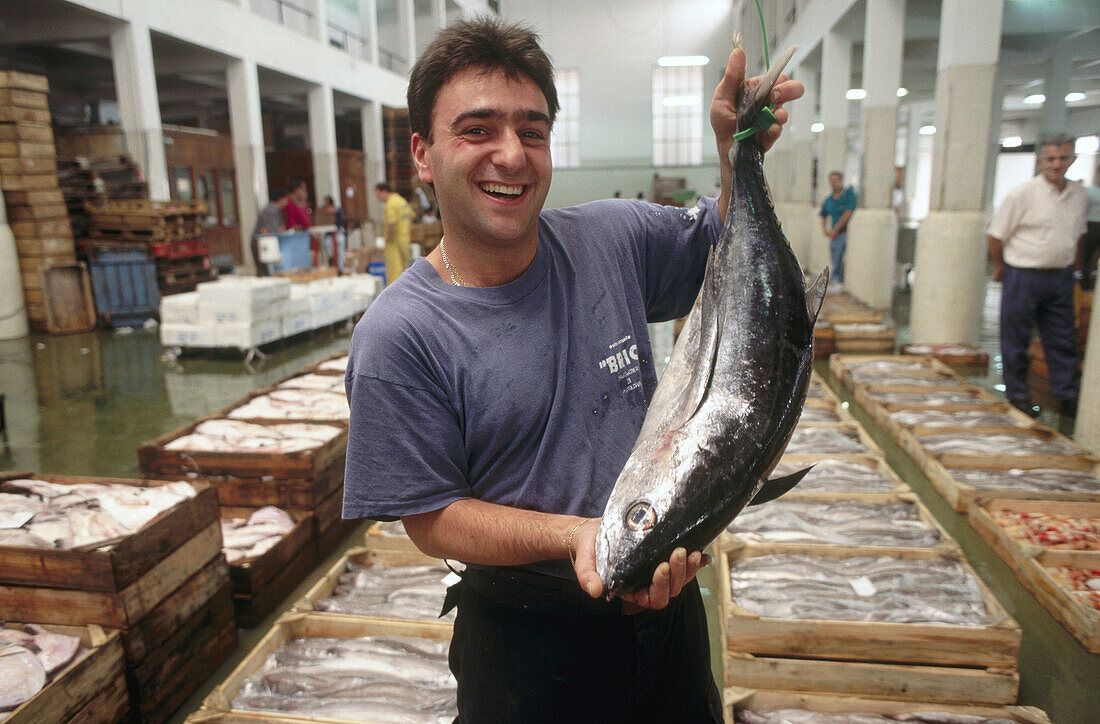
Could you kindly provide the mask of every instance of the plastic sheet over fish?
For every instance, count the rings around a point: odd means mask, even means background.
[[[195,488],[183,481],[157,486],[144,487],[127,485],[86,483],[70,485],[31,479],[11,479],[0,484],[0,546],[67,549],[87,546],[132,534],[163,512],[196,494]]]
[[[245,682],[232,704],[234,709],[287,713],[352,721],[367,721],[381,723],[448,723],[457,715],[456,684],[447,666],[448,642],[408,637],[366,637],[355,639],[316,637],[291,640],[272,653],[260,671]]]
[[[981,410],[972,410],[943,411],[931,410],[901,410],[891,413],[891,418],[900,425],[932,427],[949,427],[953,426],[962,427],[1020,427],[1020,422],[1004,412]]]
[[[70,663],[84,650],[78,638],[52,632],[40,626],[31,624],[19,629],[0,626],[0,722],[7,718],[9,712],[30,699],[45,687],[50,678]]]
[[[351,415],[345,394],[341,393],[309,389],[276,389],[269,393],[253,398],[246,403],[230,411],[227,416],[234,419],[327,420],[347,421]]]
[[[931,390],[924,392],[900,392],[887,389],[875,389],[868,392],[871,398],[882,404],[890,404],[932,406],[965,404],[966,405],[988,405],[995,404],[992,400],[982,397],[979,393],[964,389],[954,390]]]
[[[860,461],[826,458],[815,463],[810,471],[799,484],[797,490],[801,492],[844,492],[867,493],[889,493],[894,491],[898,483],[877,469]],[[805,463],[781,462],[773,471],[773,475],[779,477],[791,474],[805,467]]]
[[[736,712],[736,724],[889,724],[893,722],[908,722],[921,724],[1014,724],[1013,720],[940,712],[917,712],[898,715],[887,715],[872,713],[827,713],[791,708],[757,712],[740,709]]]
[[[1046,440],[1041,437],[1028,435],[973,433],[937,433],[937,434],[917,436],[920,443],[929,452],[982,455],[1003,456],[1038,455],[1077,455],[1080,451],[1072,445],[1057,439]]]
[[[941,542],[940,533],[921,519],[918,506],[910,502],[871,503],[852,501],[823,502],[780,499],[766,506],[747,509],[726,529],[745,543],[773,544],[784,543],[815,544],[829,544],[843,546],[885,546],[915,548],[932,548]]]
[[[267,506],[258,509],[247,518],[221,518],[221,524],[224,553],[228,562],[232,564],[257,557],[268,551],[295,527],[295,522],[289,514],[274,506]]]
[[[860,439],[857,432],[851,428],[802,426],[795,429],[785,451],[787,455],[806,454],[852,454],[865,453],[869,450]]]
[[[336,393],[342,395],[346,395],[345,383],[343,377],[338,375],[310,373],[292,378],[281,383],[277,387],[281,389],[303,389],[322,390]]]
[[[901,558],[860,556],[836,560],[799,554],[777,554],[748,558],[733,564],[730,571],[731,595],[736,604],[761,617],[788,619],[810,619],[971,626],[984,626],[990,624],[990,616],[975,580],[956,562],[945,560],[910,560]]]
[[[413,620],[438,620],[447,588],[443,580],[450,572],[444,565],[376,566],[364,566],[350,561],[346,570],[329,596],[316,602],[314,610],[333,613]],[[443,618],[454,620],[454,610]]]
[[[988,469],[952,468],[947,471],[957,482],[980,489],[1007,490],[1026,492],[1081,492],[1100,493],[1100,479],[1091,473],[1082,471],[1049,468],[1031,469]]]
[[[177,451],[230,452],[251,453],[285,453],[298,452],[317,448],[339,435],[341,430],[335,426],[301,423],[260,425],[237,420],[216,419],[205,421],[196,426],[191,433],[180,437],[166,444],[164,449]]]

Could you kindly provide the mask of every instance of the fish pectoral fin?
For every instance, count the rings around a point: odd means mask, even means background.
[[[813,465],[791,474],[778,478],[768,479],[749,504],[751,506],[758,505],[775,499],[787,493],[797,485],[814,466]]]
[[[810,319],[812,325],[816,323],[818,316],[823,305],[830,276],[830,271],[829,267],[825,267],[821,273],[806,292],[806,299],[807,309]]]

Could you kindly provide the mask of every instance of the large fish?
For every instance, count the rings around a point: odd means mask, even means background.
[[[807,471],[764,483],[789,440],[804,403],[813,363],[813,328],[827,287],[827,268],[807,292],[804,275],[779,225],[763,174],[763,151],[755,135],[734,143],[729,155],[733,167],[732,194],[723,230],[710,255],[702,287],[655,394],[638,439],[606,505],[596,542],[597,569],[609,598],[648,585],[659,562],[667,561],[676,547],[699,551],[713,540],[750,501],[762,502],[787,492]],[[783,68],[794,52],[792,48],[754,89],[744,84],[738,94],[738,130],[752,128]]]

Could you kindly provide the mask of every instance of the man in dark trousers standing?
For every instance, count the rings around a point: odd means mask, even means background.
[[[1042,139],[1038,162],[1039,174],[1011,191],[997,210],[987,232],[990,257],[994,268],[994,281],[1003,281],[1000,329],[1003,371],[1007,400],[1017,408],[1035,418],[1039,411],[1032,405],[1027,385],[1028,353],[1033,327],[1038,326],[1049,374],[1051,392],[1060,402],[1060,413],[1071,417],[1076,415],[1079,386],[1074,301],[1074,265],[1086,226],[1085,219],[1088,197],[1082,185],[1065,177],[1075,158],[1073,137],[1060,134]]]
[[[857,206],[857,195],[852,188],[844,188],[842,174],[838,171],[832,171],[828,176],[831,192],[824,200],[820,212],[822,231],[829,241],[831,265],[831,283],[836,290],[844,281],[844,260],[847,236],[847,225]]]

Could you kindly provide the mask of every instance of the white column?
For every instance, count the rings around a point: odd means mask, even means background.
[[[814,203],[819,206],[829,192],[828,175],[833,171],[844,172],[847,146],[848,103],[846,92],[850,86],[851,70],[851,41],[833,28],[826,32],[822,40],[822,64],[820,88],[820,121],[825,127],[819,135],[820,151],[818,156],[817,179],[817,198]],[[811,259],[814,269],[820,269],[830,265],[828,240],[821,235],[819,220],[816,227],[816,240],[811,249]]]
[[[404,54],[406,58],[406,65],[404,69],[406,74],[412,67],[417,59],[416,24],[414,0],[396,0],[399,18],[398,24],[399,30],[404,36]]]
[[[1078,415],[1076,419],[1074,437],[1076,441],[1096,454],[1100,455],[1100,314],[1093,313],[1091,317],[1087,337],[1087,346],[1084,359],[1078,408]]]
[[[383,205],[376,198],[374,192],[375,185],[386,181],[385,174],[385,155],[381,105],[376,101],[364,103],[360,109],[360,114],[365,161],[368,201],[371,219],[378,220],[382,219]],[[369,244],[373,242],[373,234],[368,226],[364,224],[364,243]]]
[[[252,59],[232,60],[227,70],[227,92],[239,208],[238,212],[242,255],[246,268],[255,269],[251,251],[251,237],[259,212],[269,201],[264,140],[257,70],[256,63]]]
[[[110,44],[120,119],[127,149],[146,177],[150,198],[154,200],[170,200],[170,191],[150,34],[148,26],[128,22],[110,34]]]
[[[446,0],[433,0],[431,8],[432,18],[432,24],[436,31],[445,27],[447,23],[446,8]]]
[[[376,0],[360,0],[359,6],[361,33],[368,43],[368,49],[367,60],[371,63],[377,65],[379,61],[378,26],[377,19],[377,5]]]
[[[977,343],[986,283],[985,267],[987,250],[982,211],[990,133],[990,123],[1000,41],[1003,0],[944,0],[942,5],[935,105],[935,125],[930,212],[918,230],[915,263],[915,283],[911,306],[911,341],[921,343]]]
[[[328,0],[314,0],[311,10],[313,14],[312,30],[315,37],[323,44],[327,46],[329,41],[328,32],[328,11],[327,4]]]
[[[332,87],[326,83],[310,86],[307,96],[310,144],[313,166],[314,197],[319,205],[325,195],[331,195],[335,199],[340,200],[340,191],[335,130],[335,118]]]
[[[1040,112],[1039,121],[1039,137],[1055,133],[1064,133],[1066,129],[1066,106],[1065,97],[1068,92],[1072,71],[1073,56],[1071,43],[1063,41],[1056,44],[1055,49],[1048,66],[1044,86],[1045,99]]]
[[[896,263],[897,219],[891,207],[891,194],[896,178],[894,162],[898,105],[897,92],[901,79],[904,38],[905,0],[867,0],[862,78],[866,96],[862,105],[862,192],[859,207],[850,220],[845,276],[846,286],[854,296],[877,308],[889,308],[892,302]]]
[[[21,273],[15,240],[7,219],[7,214],[2,191],[0,191],[0,340],[7,340],[27,336],[29,332]]]
[[[790,114],[788,139],[780,138],[780,143],[789,143],[791,150],[790,163],[791,185],[788,197],[790,203],[777,206],[777,211],[791,247],[803,268],[811,269],[811,247],[820,241],[820,235],[815,223],[813,197],[813,162],[814,158],[812,125],[814,120],[817,96],[817,73],[808,66],[799,66],[792,75],[804,84],[805,90],[803,97],[787,106]]]

